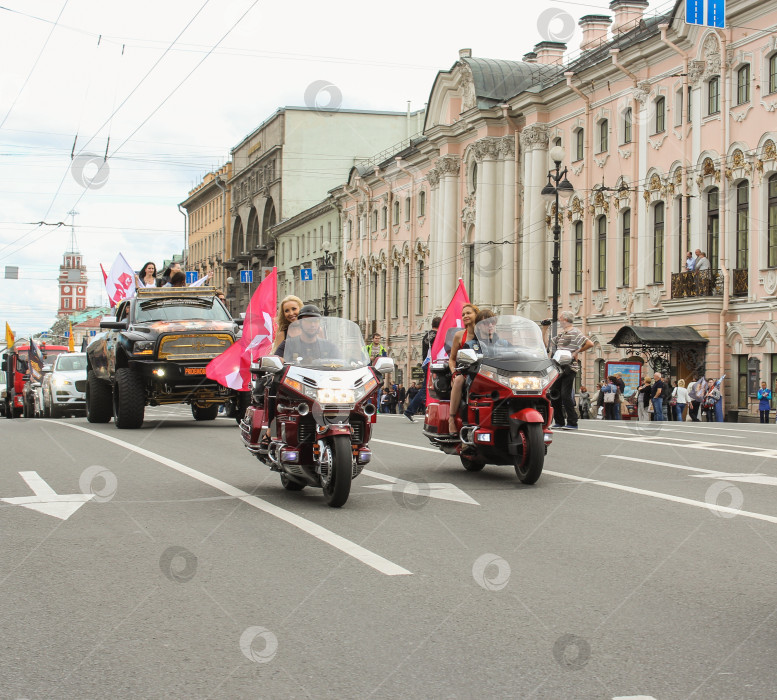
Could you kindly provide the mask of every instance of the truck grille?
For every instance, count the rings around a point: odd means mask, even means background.
[[[232,336],[228,334],[213,334],[209,335],[165,335],[160,342],[158,359],[179,360],[188,360],[211,359],[219,355],[231,346],[233,341]]]

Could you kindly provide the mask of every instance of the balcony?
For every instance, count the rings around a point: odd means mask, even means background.
[[[722,273],[717,270],[706,270],[695,272],[685,272],[672,274],[671,281],[671,299],[717,296],[721,296],[723,292],[723,280]],[[748,296],[748,269],[733,269],[731,277],[731,296]]]

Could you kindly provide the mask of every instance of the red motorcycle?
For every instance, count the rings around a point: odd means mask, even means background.
[[[553,413],[550,401],[556,380],[560,375],[558,367],[547,355],[539,326],[526,318],[515,316],[501,316],[483,320],[475,326],[475,339],[470,346],[459,350],[457,357],[457,370],[466,376],[466,388],[460,411],[455,417],[458,434],[448,434],[451,376],[447,362],[432,362],[430,369],[430,400],[425,413],[424,433],[431,443],[447,454],[458,454],[465,469],[478,472],[488,464],[513,465],[518,478],[525,484],[534,484],[541,475],[547,448],[552,442],[551,424]]]
[[[288,327],[283,357],[265,356],[251,366],[253,390],[251,402],[240,424],[242,438],[247,449],[272,470],[279,472],[283,488],[297,492],[308,486],[322,488],[327,505],[340,508],[348,499],[352,481],[372,459],[368,445],[376,418],[376,396],[384,373],[393,371],[394,364],[391,358],[380,358],[371,366],[359,328],[355,323],[341,318],[321,317],[317,309],[303,317],[303,312],[311,307],[303,307],[299,318]]]

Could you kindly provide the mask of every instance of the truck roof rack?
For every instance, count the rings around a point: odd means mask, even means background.
[[[136,294],[139,299],[151,297],[213,297],[215,294],[215,287],[203,285],[196,287],[158,287],[137,289]]]

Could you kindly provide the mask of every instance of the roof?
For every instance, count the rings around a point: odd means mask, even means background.
[[[623,326],[609,343],[615,347],[642,345],[667,345],[690,344],[705,344],[710,341],[690,326],[676,327],[663,327]]]
[[[459,60],[471,69],[478,109],[487,109],[495,105],[504,103],[509,99],[533,86],[544,83],[547,77],[562,73],[563,69],[561,65],[547,65],[539,63],[529,63],[521,61],[494,59],[475,57],[464,57]]]

